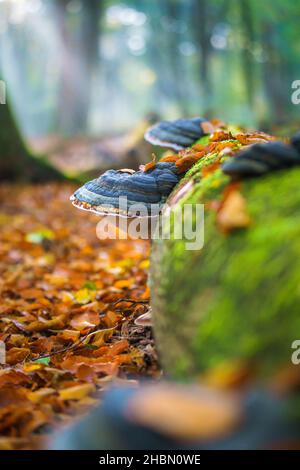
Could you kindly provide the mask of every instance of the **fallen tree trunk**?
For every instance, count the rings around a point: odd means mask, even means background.
[[[299,302],[300,246],[299,242],[300,212],[299,167],[240,182],[239,191],[244,199],[251,222],[248,227],[225,234],[217,224],[216,206],[221,202],[230,180],[220,169],[207,174],[202,171],[204,167],[218,160],[219,154],[201,159],[181,183],[180,188],[189,178],[193,183],[188,191],[174,206],[178,210],[186,204],[205,203],[205,235],[203,248],[192,251],[186,249],[187,239],[174,240],[174,227],[171,222],[171,239],[155,240],[152,247],[151,274],[151,295],[155,334],[162,364],[167,374],[180,379],[202,378],[213,384],[237,380],[254,372],[259,377],[267,378],[281,368],[291,366],[292,344],[300,330]]]

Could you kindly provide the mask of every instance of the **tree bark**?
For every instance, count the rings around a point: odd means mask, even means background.
[[[9,104],[0,104],[0,180],[23,180],[32,182],[36,182],[54,180],[63,180],[65,176],[56,169],[44,158],[31,155],[24,143],[10,108]]]
[[[210,55],[211,51],[210,38],[210,22],[208,10],[209,8],[208,4],[206,0],[196,0],[195,23],[196,21],[195,27],[196,39],[199,46],[200,47],[201,61],[200,75],[205,96],[209,96],[211,92],[210,79]]]
[[[89,2],[84,2],[80,13],[78,29],[69,24],[66,8],[67,0],[57,0],[57,13],[59,32],[62,44],[61,59],[61,87],[59,97],[59,114],[58,118],[60,127],[65,134],[84,134],[87,130],[88,118],[88,114],[90,106],[90,95],[93,72],[97,58],[100,14],[101,4],[100,0],[89,0]]]
[[[270,103],[270,111],[272,114],[273,123],[278,124],[282,124],[285,120],[285,116],[283,116],[282,110],[285,109],[284,85],[283,84],[281,70],[282,60],[273,42],[274,27],[270,22],[266,21],[262,24],[262,42],[266,56],[266,60],[263,66],[263,72],[265,89],[265,93]]]
[[[243,71],[246,88],[246,94],[249,106],[253,107],[254,101],[254,94],[255,90],[254,83],[254,64],[253,57],[251,53],[251,47],[253,46],[255,39],[254,27],[253,22],[253,13],[250,0],[241,0],[239,3],[240,8],[240,12],[241,22],[244,32],[243,46],[242,53],[242,59]]]
[[[184,117],[188,115],[187,101],[187,97],[184,80],[185,70],[181,55],[179,52],[179,46],[181,38],[180,36],[180,32],[176,30],[167,34],[167,44],[171,70],[173,86],[177,102]],[[168,0],[165,5],[168,18],[173,27],[180,20],[182,8],[182,3],[177,0]]]

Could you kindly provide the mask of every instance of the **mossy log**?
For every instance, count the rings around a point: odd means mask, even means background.
[[[292,342],[300,337],[300,168],[270,174],[264,177],[245,180],[241,182],[239,190],[245,199],[251,220],[249,227],[224,234],[216,224],[216,212],[209,209],[209,201],[221,201],[223,192],[231,179],[219,169],[203,177],[202,168],[216,159],[218,155],[211,155],[200,160],[185,177],[193,181],[192,187],[175,206],[180,207],[187,203],[205,203],[205,239],[203,249],[195,251],[186,250],[186,240],[175,240],[172,231],[170,240],[154,240],[152,248],[151,273],[151,294],[155,334],[162,364],[166,373],[178,379],[211,378],[226,371],[244,369],[255,370],[257,379],[267,379],[283,367],[291,366]]]

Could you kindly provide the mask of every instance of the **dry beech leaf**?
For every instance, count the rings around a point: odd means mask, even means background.
[[[62,328],[64,325],[65,316],[64,315],[60,315],[58,316],[53,318],[49,320],[42,321],[40,320],[33,322],[29,325],[27,326],[26,330],[29,332],[38,332],[47,330],[55,328]]]
[[[254,132],[252,133],[239,133],[234,136],[234,138],[240,142],[241,144],[246,145],[257,143],[265,143],[265,142],[274,140],[274,137],[262,132]]]
[[[177,155],[167,155],[163,157],[159,160],[162,162],[176,162],[179,158],[179,156]]]
[[[13,385],[24,385],[30,383],[31,381],[29,377],[23,373],[12,369],[10,370],[11,369],[7,370],[0,370],[0,388],[4,385],[12,384]]]
[[[210,137],[210,141],[213,142],[217,142],[225,140],[229,140],[233,139],[233,134],[232,136],[231,132],[226,132],[222,130],[216,130]]]
[[[8,437],[0,437],[0,450],[13,450],[21,448],[24,446],[28,445],[28,440],[24,438]]]
[[[246,228],[250,225],[251,221],[250,217],[247,211],[247,205],[245,200],[241,193],[237,189],[229,193],[222,205],[217,215],[217,221],[219,228],[225,232],[229,232],[236,229],[241,229]]]
[[[204,121],[206,122],[202,122],[201,125],[202,129],[205,134],[210,134],[214,132],[215,128],[215,126],[209,121]]]
[[[74,317],[70,322],[70,325],[76,330],[77,330],[81,331],[86,329],[87,328],[92,328],[99,324],[100,320],[99,318],[99,314],[95,312],[86,312]]]
[[[32,433],[47,424],[48,424],[51,419],[51,417],[47,413],[42,410],[36,410],[32,415],[31,417],[24,426],[22,432],[23,435],[25,436]]]
[[[62,331],[56,336],[66,341],[70,341],[75,342],[79,339],[80,335],[80,331],[76,330],[71,330],[67,329]]]
[[[100,359],[93,359],[89,357],[79,356],[73,356],[64,360],[62,365],[65,370],[68,370],[76,374],[77,374],[82,366],[88,366],[92,368],[95,372],[110,376],[115,375],[118,371],[118,365],[116,362],[112,363],[108,361],[106,362]]]
[[[91,384],[81,384],[59,391],[59,395],[62,400],[80,400],[95,392],[95,387]]]
[[[154,154],[152,154],[152,161],[148,163],[147,164],[142,166],[142,171],[146,172],[152,169],[156,166],[156,155]]]
[[[221,161],[217,160],[212,163],[208,165],[203,166],[203,167],[201,170],[202,177],[205,177],[215,172],[220,166],[220,162]]]
[[[27,348],[18,348],[14,347],[9,350],[6,355],[6,362],[11,365],[14,365],[23,361],[30,355],[30,350]]]
[[[43,399],[51,395],[56,393],[55,389],[51,388],[42,388],[34,392],[29,392],[28,396],[29,400],[35,403],[39,403],[39,402],[43,401]]]
[[[226,392],[218,392],[212,389],[199,388],[195,387],[191,388],[183,387],[176,385],[164,385],[158,384],[158,385],[144,389],[135,394],[129,403],[126,412],[127,417],[132,421],[160,433],[172,438],[187,441],[203,439],[202,440],[219,438],[228,435],[238,424],[242,417],[241,405],[235,396],[230,395]]]
[[[196,153],[195,154],[187,155],[176,161],[176,163],[175,163],[179,173],[184,173],[188,171],[201,157],[202,159],[202,154]]]
[[[27,389],[22,388],[18,388],[15,386],[7,385],[5,385],[0,388],[0,413],[4,411],[7,406],[12,405],[21,405],[27,402]],[[0,426],[1,424],[1,419],[0,421]]]

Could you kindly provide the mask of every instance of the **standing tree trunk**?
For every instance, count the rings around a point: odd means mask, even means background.
[[[63,132],[67,134],[81,134],[86,132],[90,105],[90,96],[93,73],[97,59],[100,15],[101,7],[101,2],[98,0],[91,0],[82,3],[82,10],[79,14],[79,24],[75,26],[71,22],[66,9],[69,0],[57,0],[56,5],[60,37],[62,46],[61,57],[61,87],[59,97],[59,125]]]
[[[249,106],[252,107],[254,103],[255,84],[254,83],[254,65],[253,56],[251,52],[251,47],[254,45],[255,37],[253,19],[253,13],[250,0],[241,0],[238,2],[240,9],[240,13],[241,23],[243,28],[244,34],[243,38],[242,59],[243,71],[245,82],[246,90],[246,94]]]
[[[33,182],[42,181],[63,179],[64,177],[60,172],[48,163],[46,159],[42,158],[37,158],[30,154],[23,141],[14,119],[10,108],[8,104],[0,104],[0,180],[13,180],[20,179]]]
[[[173,31],[169,31],[167,37],[167,45],[169,53],[168,56],[169,57],[171,70],[173,87],[178,105],[181,111],[184,116],[188,116],[187,99],[184,80],[185,69],[179,49],[181,38],[180,32],[176,26],[180,21],[182,9],[182,2],[175,0],[168,0],[165,6],[168,19],[173,27]]]
[[[270,111],[272,115],[272,119],[275,124],[283,124],[285,117],[282,112],[285,107],[286,103],[284,95],[284,84],[283,84],[281,71],[282,65],[282,61],[279,53],[273,42],[274,28],[272,24],[266,21],[262,25],[263,30],[262,33],[262,42],[266,56],[266,60],[263,65],[263,75],[265,88],[265,92],[270,104]]]
[[[194,18],[195,22],[194,27],[195,35],[195,39],[198,45],[201,59],[200,74],[203,96],[203,104],[204,110],[209,111],[211,92],[212,94],[210,71],[211,47],[210,38],[212,26],[211,16],[209,10],[209,1],[205,0],[195,0],[195,14]]]

